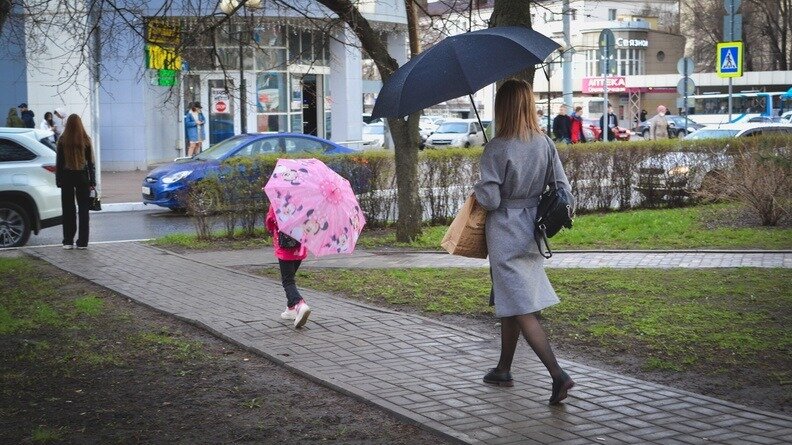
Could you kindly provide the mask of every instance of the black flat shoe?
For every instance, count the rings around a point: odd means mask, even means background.
[[[486,383],[495,385],[500,386],[509,387],[513,387],[514,385],[511,373],[498,371],[497,368],[493,368],[484,376],[483,381]]]
[[[570,389],[574,387],[575,383],[568,374],[562,371],[562,375],[560,379],[553,381],[552,390],[552,395],[549,401],[549,404],[554,405],[559,403],[566,398]]]

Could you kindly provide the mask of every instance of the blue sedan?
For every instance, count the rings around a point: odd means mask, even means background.
[[[278,153],[294,154],[298,153],[331,155],[356,153],[358,151],[327,140],[308,135],[288,133],[278,133],[274,134],[247,134],[234,136],[214,145],[192,158],[180,159],[152,170],[142,182],[142,196],[144,204],[156,205],[176,210],[184,209],[187,205],[183,200],[188,186],[210,175],[219,174],[222,161],[236,157],[249,157],[261,154]]]

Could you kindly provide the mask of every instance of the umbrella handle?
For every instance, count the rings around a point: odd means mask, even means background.
[[[485,142],[485,144],[489,142],[488,141],[487,135],[482,123],[472,94],[468,94],[470,99],[480,127],[482,130]]]

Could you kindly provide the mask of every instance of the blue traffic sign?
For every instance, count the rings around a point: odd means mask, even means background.
[[[738,41],[736,42],[724,42],[718,43],[717,48],[716,72],[719,77],[727,78],[728,77],[742,77],[743,43]]]

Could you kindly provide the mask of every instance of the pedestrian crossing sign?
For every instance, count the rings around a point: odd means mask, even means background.
[[[743,44],[740,40],[735,42],[722,42],[717,44],[716,71],[717,75],[723,78],[738,77],[742,77],[743,53]]]

